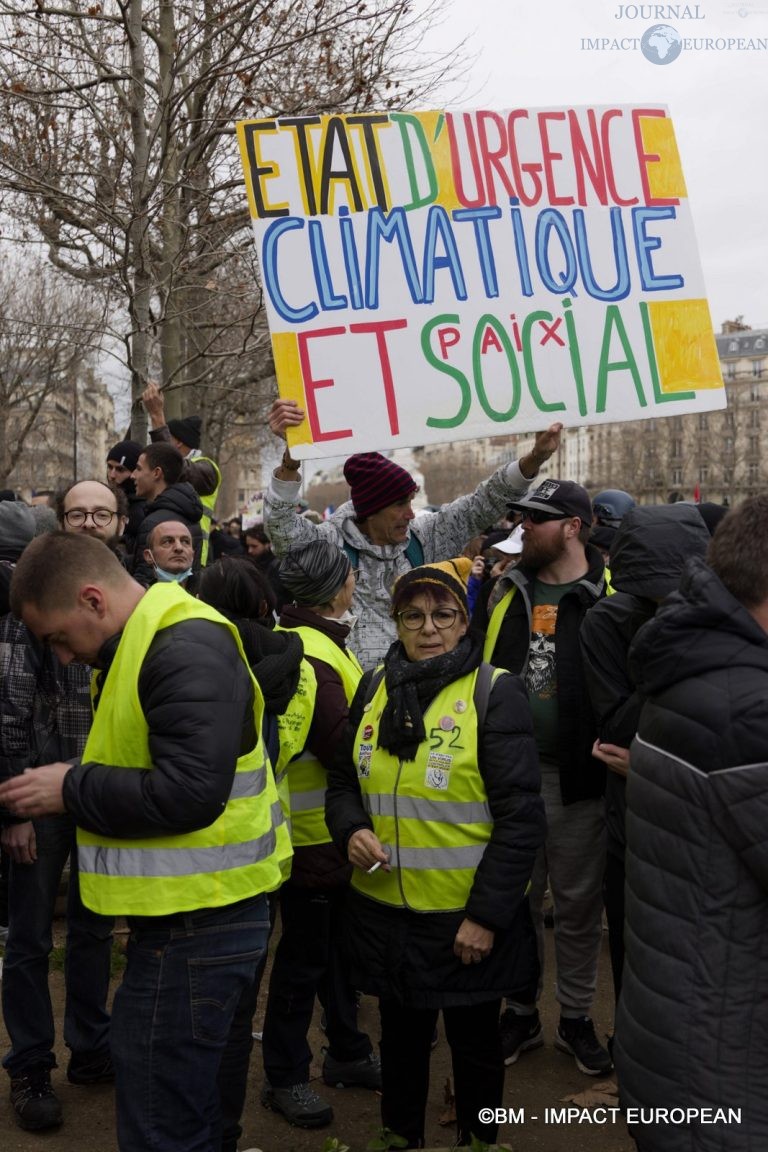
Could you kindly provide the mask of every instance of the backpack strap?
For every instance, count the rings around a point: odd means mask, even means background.
[[[346,541],[343,541],[342,547],[353,569],[357,569],[359,566],[359,551],[352,545]]]
[[[368,685],[362,704],[364,708],[373,698],[384,676],[385,672],[384,666],[380,665],[374,670]]]
[[[412,567],[420,567],[424,562],[424,551],[421,541],[412,533],[410,533],[407,547],[405,551],[405,555]]]
[[[478,733],[482,731],[487,711],[491,691],[497,669],[487,662],[482,662],[478,668],[473,697],[477,720]]]

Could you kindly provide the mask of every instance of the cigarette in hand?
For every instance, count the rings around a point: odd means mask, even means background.
[[[376,861],[370,868],[366,870],[366,874],[370,875],[374,873],[378,869],[381,867],[382,861]]]

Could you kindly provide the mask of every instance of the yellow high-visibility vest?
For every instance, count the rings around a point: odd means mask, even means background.
[[[308,724],[300,753],[284,768],[289,792],[291,833],[293,844],[298,847],[332,842],[325,820],[326,771],[316,757],[305,747],[309,726]],[[305,655],[323,661],[336,671],[341,680],[348,704],[352,699],[363,673],[360,665],[353,653],[342,648],[320,630],[307,625],[281,630],[293,632],[301,637]],[[317,685],[313,674],[312,712],[314,708]]]
[[[363,804],[373,824],[374,831],[389,856],[391,870],[378,869],[370,875],[355,867],[351,886],[370,899],[422,912],[463,910],[466,906],[476,871],[494,827],[484,782],[478,767],[478,727],[474,696],[477,670],[447,685],[429,705],[424,717],[426,736],[413,761],[403,761],[377,746],[381,715],[387,702],[385,679],[381,680],[371,700],[367,702],[354,741],[354,755]],[[503,672],[495,668],[494,679]]]
[[[278,887],[282,880],[281,867],[289,865],[292,849],[261,734],[263,697],[249,669],[254,691],[256,747],[238,759],[230,795],[223,812],[210,826],[190,833],[134,839],[114,839],[78,828],[77,835],[81,896],[86,906],[103,915],[161,916],[194,909],[223,906]],[[149,729],[140,703],[138,687],[141,668],[154,636],[162,629],[186,620],[206,619],[226,627],[234,639],[243,662],[248,666],[236,628],[210,606],[193,598],[176,584],[157,584],[147,591],[129,618],[101,690],[100,700],[82,759],[125,768],[154,770],[149,748]]]

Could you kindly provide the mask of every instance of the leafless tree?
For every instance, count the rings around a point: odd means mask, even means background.
[[[89,292],[58,274],[46,263],[13,260],[7,257],[0,261],[0,485],[4,485],[22,460],[32,440],[45,441],[49,430],[64,413],[71,422],[73,398],[86,366],[97,349],[103,324],[102,316]]]
[[[243,274],[252,245],[234,122],[250,117],[403,106],[424,94],[451,62],[419,58],[414,47],[426,17],[411,13],[411,0],[95,0],[92,4],[63,0],[38,0],[23,9],[18,0],[0,0],[0,180],[5,190],[5,211],[44,239],[53,265],[119,299],[128,320],[123,336],[132,385],[134,435],[141,435],[144,418],[137,400],[149,377],[159,378],[166,390],[166,410],[171,416],[194,406],[207,420],[220,409],[222,387],[234,397],[263,379],[265,323],[254,279]]]

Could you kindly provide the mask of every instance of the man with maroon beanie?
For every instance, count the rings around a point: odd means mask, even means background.
[[[509,503],[524,496],[539,469],[558,448],[562,424],[555,424],[537,436],[533,450],[520,460],[503,466],[468,495],[462,495],[436,512],[415,513],[411,504],[418,488],[410,473],[378,452],[351,455],[343,468],[351,499],[340,506],[328,520],[316,526],[295,511],[300,485],[300,463],[292,459],[287,446],[281,464],[274,473],[264,501],[265,525],[276,555],[283,556],[291,549],[320,537],[332,541],[345,551],[358,577],[351,611],[357,618],[349,643],[365,670],[378,664],[396,636],[390,613],[390,591],[396,579],[411,567],[448,559],[461,553],[468,540],[504,514]],[[286,427],[299,425],[304,413],[293,400],[276,400],[269,418],[271,431],[284,438]]]

